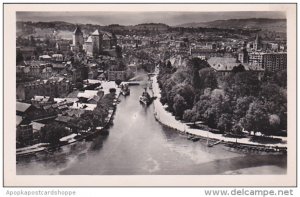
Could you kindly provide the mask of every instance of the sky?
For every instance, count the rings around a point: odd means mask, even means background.
[[[130,25],[134,25],[142,23],[148,23],[152,22],[157,23],[164,23],[171,26],[174,26],[187,23],[200,22],[205,22],[217,20],[235,19],[250,18],[268,18],[285,19],[285,12],[260,12],[254,11],[252,12],[246,11],[244,12],[17,12],[17,21],[31,21],[36,22],[63,21],[72,23],[83,24],[90,24],[107,25],[111,24]]]

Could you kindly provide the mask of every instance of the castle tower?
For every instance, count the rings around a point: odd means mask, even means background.
[[[76,46],[82,46],[84,42],[83,35],[83,34],[79,26],[78,25],[73,33],[73,45]]]
[[[91,38],[92,38],[93,54],[99,54],[102,50],[102,34],[100,34],[98,30],[96,30],[92,33]]]

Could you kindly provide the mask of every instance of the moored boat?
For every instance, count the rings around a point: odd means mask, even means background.
[[[145,88],[145,90],[139,98],[139,100],[141,103],[145,105],[149,105],[151,102],[151,98],[148,92],[147,93],[147,88]]]
[[[130,94],[130,90],[127,83],[123,84],[121,86],[121,92],[123,96],[131,95]]]

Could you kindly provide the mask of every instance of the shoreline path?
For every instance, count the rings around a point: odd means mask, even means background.
[[[255,142],[251,142],[249,138],[244,138],[238,139],[234,138],[230,138],[222,136],[222,134],[215,134],[205,130],[189,128],[186,124],[179,121],[175,119],[175,115],[174,117],[170,112],[166,111],[164,107],[160,101],[161,95],[161,91],[158,84],[157,79],[157,75],[156,75],[152,77],[153,82],[152,85],[153,96],[158,98],[154,100],[154,106],[155,114],[154,114],[157,120],[164,125],[182,132],[184,132],[196,135],[196,136],[219,140],[223,140],[225,142],[236,142],[251,145],[260,145],[274,147],[283,147],[281,148],[287,147],[287,137],[282,137],[276,136],[276,138],[278,138],[282,139],[282,143],[270,144],[263,144]]]

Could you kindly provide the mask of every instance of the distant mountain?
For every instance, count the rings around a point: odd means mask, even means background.
[[[217,28],[226,29],[231,28],[244,29],[248,28],[249,29],[258,29],[271,31],[280,32],[286,32],[286,19],[279,19],[259,18],[250,18],[246,19],[236,19],[222,20],[218,20],[207,22],[199,22],[187,23],[176,26],[179,27],[196,27],[213,28]]]
[[[77,25],[81,27],[82,31],[86,34],[92,33],[95,29],[112,32],[119,34],[125,33],[125,31],[130,31],[132,30],[144,32],[145,31],[166,31],[170,28],[168,25],[161,23],[144,23],[136,25],[130,25],[126,26],[117,24],[113,24],[105,26],[98,25],[92,24],[77,24],[68,22],[60,21],[41,22],[21,21],[17,21],[17,36],[31,36],[31,35],[39,37],[43,37],[47,34],[51,34],[55,31],[64,31],[65,33],[74,31]]]

